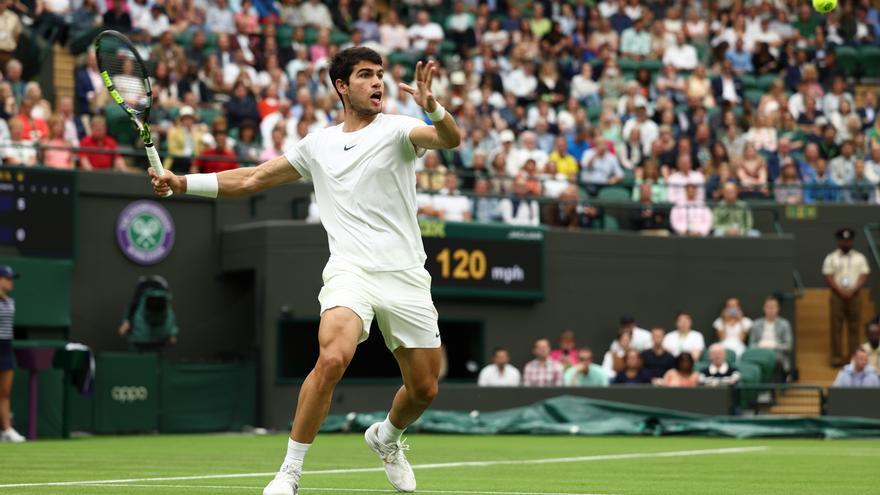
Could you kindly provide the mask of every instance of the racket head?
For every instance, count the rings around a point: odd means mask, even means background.
[[[113,99],[133,118],[139,129],[148,121],[150,109],[152,105],[152,90],[145,64],[134,46],[128,38],[120,32],[112,30],[106,30],[98,35],[94,44],[98,67],[103,81]]]

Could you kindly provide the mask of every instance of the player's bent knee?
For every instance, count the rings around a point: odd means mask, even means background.
[[[431,403],[435,399],[439,392],[439,386],[437,380],[423,380],[406,389],[413,400],[423,403]]]
[[[335,353],[322,353],[318,359],[315,367],[315,371],[320,378],[325,381],[335,383],[341,379],[347,367],[348,362],[342,355]]]

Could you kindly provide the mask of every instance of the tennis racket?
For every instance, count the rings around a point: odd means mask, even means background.
[[[95,41],[95,47],[97,62],[101,77],[111,97],[126,112],[144,143],[149,164],[158,176],[162,176],[164,172],[158,153],[155,148],[148,123],[152,100],[152,89],[144,62],[129,39],[125,35],[113,30],[107,30],[99,34]],[[171,196],[170,190],[166,196]]]

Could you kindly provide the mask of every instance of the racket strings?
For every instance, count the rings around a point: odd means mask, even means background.
[[[113,43],[107,43],[106,45],[102,45],[97,53],[101,69],[107,73],[113,85],[128,106],[139,112],[144,111],[148,103],[147,88],[144,80],[145,76],[139,62],[129,48]]]

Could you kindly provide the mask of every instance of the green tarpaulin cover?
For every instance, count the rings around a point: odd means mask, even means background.
[[[709,416],[600,400],[568,396],[561,396],[524,407],[492,412],[465,412],[429,410],[408,430],[414,432],[469,434],[555,434],[578,435],[680,435],[719,436],[742,438],[763,437],[862,438],[880,436],[880,420],[861,418],[835,417],[755,416],[751,417]],[[363,431],[376,421],[384,420],[386,412],[329,415],[322,427],[323,432]]]

